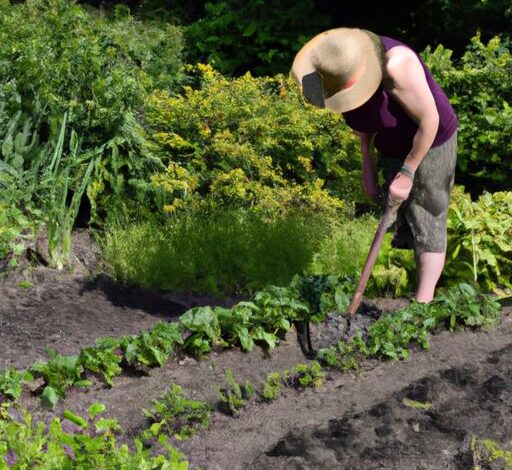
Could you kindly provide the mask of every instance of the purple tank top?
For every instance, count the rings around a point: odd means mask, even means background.
[[[377,149],[383,156],[401,159],[405,158],[412,147],[413,139],[418,128],[417,124],[411,119],[391,94],[384,90],[382,84],[372,97],[360,107],[343,114],[346,122],[354,130],[367,133],[376,133],[375,144]],[[420,58],[421,63],[425,72],[426,79],[434,98],[439,115],[439,127],[432,147],[440,146],[447,141],[457,129],[457,117],[446,95],[434,79],[427,67]],[[386,52],[393,47],[405,44],[391,38],[380,36],[381,41]]]

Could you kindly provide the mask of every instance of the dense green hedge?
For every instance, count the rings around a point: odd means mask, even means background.
[[[429,48],[422,54],[426,62],[452,102],[459,118],[459,148],[456,180],[475,196],[485,191],[505,191],[510,189],[510,176],[512,169],[512,53],[509,43],[496,37],[484,45],[477,34],[472,40],[466,52],[458,62],[453,60],[451,51],[440,45],[433,51]]]

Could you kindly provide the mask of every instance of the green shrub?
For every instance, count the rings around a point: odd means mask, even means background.
[[[199,211],[178,214],[162,222],[155,219],[123,228],[112,228],[105,237],[104,256],[115,278],[124,282],[176,291],[223,293],[233,293],[261,288],[270,284],[285,285],[289,283],[294,274],[301,272],[307,267],[326,234],[326,227],[323,216],[318,214],[295,212],[273,219],[267,219],[260,213],[248,210],[218,209],[209,212]]]
[[[150,155],[135,116],[143,105],[147,92],[156,86],[174,90],[183,78],[181,62],[182,42],[180,28],[141,23],[119,9],[112,19],[104,19],[85,10],[73,0],[31,0],[6,7],[0,16],[0,137],[2,159],[21,174],[20,180],[25,188],[38,179],[27,181],[23,178],[38,173],[33,171],[35,166],[44,167],[46,163],[39,161],[48,143],[57,142],[63,117],[67,115],[67,125],[80,138],[81,164],[94,160],[91,184],[87,184],[87,195],[90,200],[93,222],[102,222],[109,212],[117,220],[124,217],[131,200],[143,199],[151,190],[148,175],[165,167]],[[63,164],[67,165],[68,154],[63,155]],[[81,170],[70,170],[71,177]],[[27,192],[25,200],[34,193]]]
[[[476,202],[460,188],[454,188],[448,214],[448,241],[446,263],[439,285],[447,287],[462,282],[477,283],[484,292],[498,291],[511,288],[512,268],[512,231],[510,223],[512,219],[512,192],[483,193]],[[402,295],[415,289],[416,279],[416,270],[413,252],[409,250],[401,250],[390,247],[391,234],[386,234],[369,283],[369,291],[376,294]]]
[[[295,85],[281,77],[257,79],[247,75],[237,79],[224,78],[208,66],[198,66],[203,78],[200,89],[186,88],[185,96],[174,96],[161,92],[155,92],[149,97],[145,112],[146,129],[155,152],[167,167],[167,171],[154,177],[153,184],[164,193],[164,209],[171,212],[206,197],[220,204],[259,208],[266,211],[304,206],[322,210],[346,209],[351,211],[351,203],[361,197],[360,180],[360,154],[358,142],[338,115],[303,104]]]
[[[451,51],[440,45],[433,51],[428,47],[423,54],[424,59],[447,94],[455,109],[459,119],[459,142],[457,176],[458,183],[463,185],[474,195],[480,194],[485,190],[491,192],[509,190],[509,176],[512,170],[512,98],[512,53],[510,49],[510,43],[495,37],[486,44],[482,43],[478,34],[472,40],[465,53],[456,65],[451,59]]]

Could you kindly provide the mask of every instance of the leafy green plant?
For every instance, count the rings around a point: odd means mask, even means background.
[[[333,311],[345,312],[349,305],[355,288],[355,284],[351,278],[332,275],[307,275],[303,276],[296,276],[292,281],[291,286],[297,290],[301,298],[306,301],[309,307],[309,320],[315,322],[319,322],[324,320],[326,314]]]
[[[512,192],[483,193],[475,203],[459,188],[453,192],[448,219],[448,250],[446,266],[443,275],[443,283],[471,282],[478,283],[485,291],[491,291],[497,288],[512,288],[512,230],[510,226],[510,219],[512,215]]]
[[[278,399],[280,395],[283,386],[283,382],[282,378],[281,373],[277,372],[273,372],[268,375],[265,380],[262,393],[264,399],[269,401]]]
[[[243,384],[239,384],[234,378],[232,370],[227,369],[225,373],[226,382],[228,387],[222,388],[217,387],[216,391],[222,405],[224,405],[222,409],[228,413],[234,416],[238,415],[242,409],[246,406],[247,400],[253,396],[255,392],[255,388],[251,383],[247,381]]]
[[[47,362],[37,362],[32,365],[30,372],[36,377],[43,377],[46,384],[41,396],[42,402],[45,406],[54,407],[60,398],[65,398],[67,389],[73,386],[82,387],[91,385],[91,381],[82,379],[83,369],[78,360],[78,356],[65,356],[60,354],[48,347],[47,352],[49,359]]]
[[[0,468],[29,468],[40,470],[51,468],[92,468],[103,470],[118,468],[134,469],[139,468],[154,470],[167,468],[174,470],[188,470],[188,463],[182,454],[172,447],[165,436],[160,436],[159,441],[165,454],[154,455],[151,448],[145,448],[140,439],[135,439],[131,448],[125,443],[119,445],[116,435],[121,431],[116,419],[99,418],[105,411],[104,405],[96,403],[89,407],[87,418],[80,416],[69,410],[64,411],[63,420],[55,416],[49,425],[43,422],[33,422],[32,416],[26,411],[22,413],[0,408]]]
[[[124,356],[128,364],[132,365],[145,367],[162,366],[172,353],[176,344],[183,344],[180,325],[176,323],[170,323],[158,322],[152,329],[137,336],[129,336],[122,339],[121,343],[121,347],[124,352]]]
[[[325,375],[319,362],[313,361],[310,363],[298,364],[291,369],[280,372],[274,372],[269,374],[264,381],[262,393],[263,398],[268,401],[275,400],[280,397],[283,386],[303,389],[309,387],[318,388],[322,383]]]
[[[489,327],[495,324],[499,321],[501,308],[499,303],[493,298],[478,291],[475,287],[465,283],[461,283],[441,293],[436,297],[436,301],[443,312],[442,316],[449,318],[449,322],[450,328],[454,328],[458,322],[466,326],[473,327]]]
[[[192,333],[185,340],[183,346],[184,350],[193,352],[199,355],[205,354],[210,351],[212,345],[219,341],[221,332],[216,313],[212,307],[207,306],[205,307],[197,307],[189,310],[180,317],[180,324]]]
[[[17,400],[21,395],[23,391],[22,387],[24,382],[32,381],[33,377],[29,372],[25,371],[19,371],[12,368],[8,368],[0,371],[0,394],[13,400]]]
[[[239,344],[244,351],[251,351],[254,347],[256,341],[261,341],[271,348],[275,347],[277,339],[275,334],[264,329],[261,323],[261,309],[253,302],[242,301],[238,303],[230,309],[216,307],[215,312],[218,318],[222,337],[222,344],[226,346],[233,346]]]
[[[110,387],[114,386],[113,378],[121,373],[123,369],[119,366],[122,360],[122,356],[118,351],[120,344],[107,347],[90,347],[81,350],[79,355],[78,362],[84,369],[100,375],[102,376],[106,384]]]
[[[53,181],[48,195],[48,199],[45,203],[48,216],[48,250],[51,259],[57,269],[62,269],[70,263],[71,249],[71,233],[77,216],[80,203],[91,178],[95,163],[94,158],[90,158],[83,175],[77,178],[77,187],[70,187],[71,171],[76,175],[80,175],[79,166],[81,166],[79,162],[80,144],[79,139],[75,132],[71,131],[69,143],[69,153],[66,157],[66,162],[61,164],[64,150],[64,143],[66,132],[67,114],[64,114],[59,135],[49,167],[45,170],[44,177],[49,178]],[[71,192],[71,201],[67,203]]]
[[[499,462],[501,468],[508,470],[512,469],[512,451],[503,449],[498,443],[491,439],[487,439],[479,440],[473,435],[470,448],[472,454],[474,465],[473,470],[481,470],[488,467],[489,464],[493,465],[494,461],[497,465]]]
[[[337,368],[345,371],[359,368],[361,362],[369,353],[368,349],[362,337],[362,333],[360,331],[355,337],[348,341],[338,341],[336,345],[325,348],[321,348],[317,353],[317,359],[324,365],[328,367]]]
[[[299,364],[293,367],[289,376],[288,380],[291,380],[293,384],[303,389],[309,387],[319,387],[322,383],[325,375],[320,364],[316,361],[312,361],[311,363]]]
[[[143,410],[144,414],[150,421],[151,425],[144,433],[144,438],[148,439],[159,435],[163,432],[180,440],[187,439],[198,432],[201,429],[208,429],[210,422],[210,418],[212,407],[210,403],[200,401],[191,399],[184,396],[182,388],[176,384],[171,387],[169,391],[159,399],[153,402],[153,410]]]

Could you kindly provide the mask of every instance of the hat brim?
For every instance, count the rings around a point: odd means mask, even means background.
[[[322,80],[312,61],[312,54],[316,45],[328,35],[343,34],[346,28],[338,28],[321,33],[306,43],[296,56],[290,73],[292,77],[301,86],[304,97],[315,106],[327,108],[338,113],[344,113],[357,108],[366,102],[378,89],[382,80],[382,62],[380,48],[382,47],[378,36],[368,31],[362,30],[357,30],[360,35],[360,49],[363,71],[358,80],[351,86],[328,96],[322,86]]]

